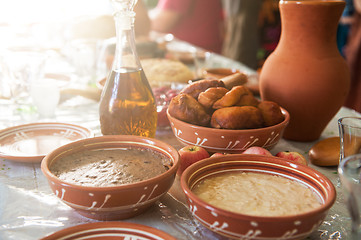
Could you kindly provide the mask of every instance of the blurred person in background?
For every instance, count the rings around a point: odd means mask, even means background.
[[[340,52],[343,57],[345,56],[344,51],[344,47],[347,42],[347,40],[352,22],[353,20],[353,16],[355,11],[354,9],[353,0],[345,0],[346,5],[345,6],[344,10],[340,19],[337,31],[337,42],[338,48]]]
[[[350,35],[348,36],[348,40],[345,47],[345,57],[348,64],[350,68],[351,84],[350,92],[346,101],[345,106],[353,109],[361,113],[361,0],[354,0],[354,4],[355,10],[352,21],[350,31]]]
[[[223,40],[222,33],[223,25],[222,0],[159,0],[157,6],[152,10],[150,15],[151,21],[151,29],[157,32],[173,34],[176,38],[213,52],[220,53],[221,51]]]
[[[149,33],[151,29],[151,22],[148,14],[148,10],[143,0],[138,0],[138,1],[134,8],[135,14],[136,12],[134,27],[135,35],[138,37],[142,36],[147,37],[149,36]]]
[[[258,23],[259,15],[262,5],[262,0],[223,0],[226,18],[226,32],[222,51],[222,55],[240,62],[251,68],[256,69],[258,64],[257,56],[257,52],[259,48],[259,42]]]
[[[116,36],[115,23],[113,15],[110,13],[108,14],[104,14],[97,16],[84,18],[83,16],[80,20],[76,20],[72,23],[69,35],[73,38],[104,39],[112,38]],[[135,18],[134,27],[135,37],[138,38],[148,37],[149,35],[151,24],[148,13],[148,11],[143,1],[144,0],[138,0],[134,8],[134,12],[136,13]],[[113,11],[112,7],[109,11]]]
[[[259,40],[260,44],[259,49],[257,53],[258,65],[258,70],[260,71],[265,61],[272,52],[274,51],[278,44],[280,38],[281,32],[281,22],[279,8],[279,0],[263,0],[261,10],[259,14],[258,24],[259,32]]]

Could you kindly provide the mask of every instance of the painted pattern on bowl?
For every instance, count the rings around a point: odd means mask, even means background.
[[[131,239],[138,240],[146,239],[149,240],[175,240],[175,238],[167,233],[155,228],[144,225],[133,223],[114,221],[110,222],[99,222],[83,224],[78,225],[63,229],[59,231],[49,235],[40,240],[57,240],[61,239],[65,240],[74,239],[91,239],[95,240],[104,239],[131,240]]]
[[[199,126],[184,122],[173,117],[172,117],[167,110],[167,115],[171,125],[171,127],[176,138],[185,145],[194,145],[201,146],[210,152],[240,153],[241,153],[248,148],[254,146],[259,146],[268,149],[272,149],[278,142],[282,138],[283,132],[289,121],[290,117],[288,112],[282,108],[282,112],[285,117],[284,121],[276,125],[264,128],[232,130],[226,129],[219,129]]]
[[[67,123],[49,122],[44,122],[42,123],[34,123],[15,126],[4,129],[0,131],[0,157],[19,162],[41,162],[45,155],[58,147],[77,140],[92,137],[94,135],[91,130],[82,126]]]

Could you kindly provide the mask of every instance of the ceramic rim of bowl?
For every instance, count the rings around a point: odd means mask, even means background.
[[[40,136],[45,137],[53,137],[55,136],[65,138],[71,142],[82,139],[90,138],[94,136],[94,134],[92,130],[83,126],[69,123],[57,122],[41,122],[37,123],[31,123],[18,125],[10,127],[0,130],[0,157],[10,160],[19,162],[36,163],[41,162],[46,155],[46,153],[33,154],[20,151],[19,152],[16,146],[20,140],[25,140],[35,139]],[[14,149],[10,148],[14,146]],[[56,144],[60,146],[62,145]]]
[[[131,135],[110,135],[106,136],[103,136],[79,140],[62,146],[47,154],[41,163],[41,170],[51,181],[61,183],[59,184],[69,186],[75,189],[83,189],[91,191],[97,190],[98,192],[116,190],[120,187],[124,189],[129,189],[148,183],[158,182],[159,179],[176,173],[179,165],[179,156],[177,150],[169,144],[153,138],[135,136]],[[122,146],[134,146],[145,147],[155,151],[157,151],[165,155],[171,159],[173,164],[167,171],[154,177],[128,184],[122,184],[111,186],[87,186],[69,183],[60,179],[51,172],[49,168],[52,162],[60,158],[85,149],[103,149],[116,148]],[[155,145],[156,144],[166,146],[167,150]],[[176,153],[175,157],[170,152]],[[103,144],[109,144],[106,148]],[[97,148],[98,145],[102,145],[101,147]],[[113,147],[110,146],[111,143]]]
[[[204,71],[205,74],[216,75],[223,75],[225,76],[233,74],[238,72],[242,72],[239,69],[235,68],[208,68],[204,69]]]
[[[241,133],[249,133],[247,132],[254,133],[261,132],[265,130],[268,130],[272,128],[275,128],[288,123],[290,119],[290,115],[287,110],[281,107],[282,114],[284,115],[284,120],[281,122],[277,124],[271,126],[259,128],[245,129],[223,129],[208,127],[196,125],[180,120],[174,117],[169,114],[169,110],[167,108],[167,116],[173,121],[178,123],[190,125],[189,126],[194,129],[195,128],[206,131],[213,130],[226,133],[228,132]]]
[[[284,219],[297,219],[306,217],[310,215],[322,213],[332,207],[336,199],[336,191],[333,184],[327,177],[310,167],[295,163],[272,156],[268,156],[247,154],[230,154],[232,155],[219,156],[205,159],[195,163],[186,169],[181,176],[181,185],[182,189],[188,198],[200,205],[211,207],[216,212],[228,217],[245,220],[251,218],[257,221],[278,221]],[[278,216],[260,216],[243,214],[229,211],[210,204],[201,199],[195,194],[192,192],[190,183],[195,175],[208,170],[207,176],[202,176],[192,181],[193,185],[208,176],[220,172],[218,171],[209,171],[211,167],[219,166],[221,169],[221,166],[227,163],[233,163],[236,162],[240,162],[249,163],[248,172],[255,172],[253,168],[257,165],[262,167],[266,166],[275,168],[275,165],[281,166],[283,170],[287,168],[294,174],[276,174],[298,182],[309,187],[312,185],[311,191],[316,192],[317,196],[321,197],[322,202],[321,206],[312,210],[294,215]],[[300,177],[301,174],[305,176],[301,179],[306,179],[308,176],[315,175],[311,178],[316,179],[316,183],[311,184],[306,181],[301,181],[298,177],[296,181],[292,176],[296,176]],[[321,187],[326,196],[324,197],[321,190],[317,189],[317,191],[315,186]],[[275,171],[263,171],[267,174],[275,174]],[[242,170],[242,165],[238,168],[232,168],[237,171]],[[327,191],[325,184],[329,187],[330,191]],[[257,172],[262,173],[262,171]]]
[[[323,5],[330,4],[344,4],[344,1],[342,0],[301,0],[303,1],[297,0],[280,0],[279,3],[280,4],[298,4],[303,5],[308,4],[306,5],[313,4],[325,4]]]
[[[102,237],[108,240],[110,236],[115,238],[124,239],[124,235],[129,236],[129,239],[138,239],[161,240],[176,240],[176,238],[161,230],[149,226],[136,223],[125,222],[111,221],[105,222],[97,222],[81,224],[59,230],[39,240],[48,240],[71,239],[98,239]]]

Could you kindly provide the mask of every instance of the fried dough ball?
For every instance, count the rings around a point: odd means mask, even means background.
[[[218,100],[224,96],[228,91],[229,90],[223,87],[211,87],[213,88],[209,88],[205,91],[200,93],[198,97],[198,102],[204,106],[206,110],[212,109],[213,104]]]
[[[283,121],[284,119],[284,115],[282,114],[280,106],[276,103],[271,101],[263,101],[258,104],[258,109],[260,109],[262,115],[264,120],[264,124],[266,127],[275,125]]]
[[[242,95],[240,99],[236,104],[236,106],[252,106],[257,107],[260,101],[254,97],[253,93],[250,90],[246,95]]]
[[[210,121],[210,115],[206,112],[204,108],[198,101],[188,94],[184,93],[181,93],[174,97],[171,101],[168,107],[169,114],[174,117],[180,120],[196,125],[204,126],[208,126]]]
[[[249,94],[250,91],[245,87],[243,86],[235,86],[221,98],[214,103],[213,106],[214,109],[218,109],[228,107],[234,106],[240,101],[242,96],[245,95]]]
[[[225,87],[224,83],[220,80],[216,79],[204,79],[192,83],[186,86],[181,92],[182,93],[186,93],[193,97],[194,99],[198,99],[198,97],[200,93],[205,91],[209,88],[214,87]]]
[[[215,128],[232,129],[244,129],[259,128],[263,126],[263,120],[261,112],[258,108],[251,106],[236,106],[223,108],[217,110],[212,114],[211,121],[211,126]]]

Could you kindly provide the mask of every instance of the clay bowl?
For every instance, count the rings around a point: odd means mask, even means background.
[[[252,146],[258,146],[263,147],[269,150],[275,146],[282,137],[284,130],[288,123],[290,118],[289,114],[285,109],[281,108],[282,112],[284,115],[284,121],[276,125],[268,127],[253,129],[229,130],[231,129],[219,129],[208,127],[197,126],[177,119],[171,116],[167,110],[167,114],[171,127],[176,138],[185,145],[194,145],[201,146],[210,152],[237,153],[241,153],[248,148]]]
[[[199,222],[212,231],[231,238],[244,239],[274,239],[304,239],[319,227],[325,217],[335,201],[336,195],[335,189],[332,183],[324,175],[309,167],[271,156],[267,156],[243,154],[231,154],[218,157],[207,158],[192,165],[185,170],[181,177],[181,186],[186,196],[189,209],[193,215]],[[277,175],[296,181],[307,186],[317,194],[322,205],[314,209],[300,214],[285,216],[267,216],[269,217],[247,215],[224,210],[209,204],[198,197],[191,191],[195,184],[206,177],[213,175],[232,171],[243,171]]]
[[[239,73],[241,72],[237,69],[227,68],[205,68],[203,72],[204,77],[213,78],[217,78],[217,79],[225,77],[231,75],[235,73]]]
[[[48,180],[50,186],[55,195],[61,200],[82,215],[89,218],[100,220],[115,220],[129,218],[142,213],[170,189],[174,181],[179,164],[178,160],[179,156],[177,150],[171,146],[158,140],[144,137],[132,136],[115,135],[113,136],[103,136],[76,141],[58,148],[46,156],[41,163],[41,170]],[[62,158],[77,152],[95,150],[125,147],[130,147],[130,146],[150,149],[164,154],[171,159],[173,165],[165,172],[155,177],[146,180],[133,183],[113,186],[103,187],[84,186],[68,183],[55,176],[49,169],[53,162],[58,161],[62,161]]]

